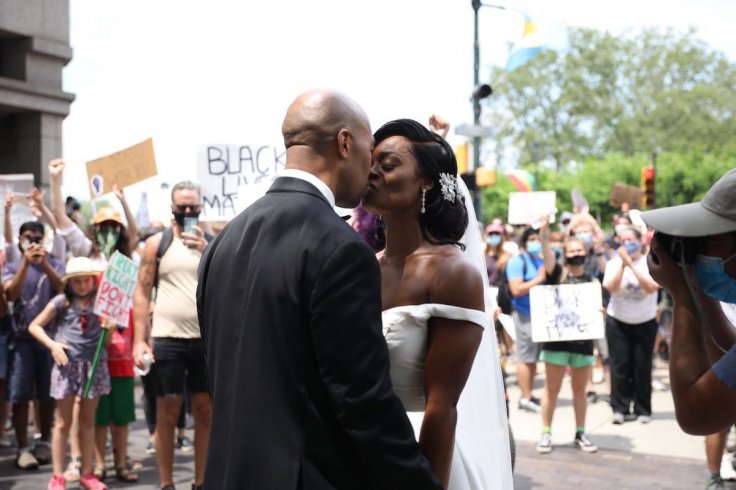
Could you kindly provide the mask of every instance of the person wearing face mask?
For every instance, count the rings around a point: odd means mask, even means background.
[[[728,428],[736,422],[736,278],[736,168],[721,177],[709,190],[701,201],[642,213],[642,220],[657,231],[651,244],[649,268],[653,277],[673,296],[673,322],[670,343],[670,381],[678,424],[687,433],[695,435],[714,435],[706,437],[706,454],[710,473],[709,488],[721,488],[722,483],[719,468],[719,462],[725,443]]]
[[[595,363],[593,340],[569,340],[543,343],[539,359],[545,363],[545,383],[541,406],[542,410],[542,433],[536,450],[543,454],[552,452],[552,422],[561,385],[566,369],[570,372],[576,430],[573,443],[582,451],[589,453],[596,452],[598,448],[587,436],[585,430],[585,421],[587,408],[586,387],[592,365]],[[545,223],[540,229],[546,271],[553,271],[548,275],[547,284],[576,284],[598,281],[585,271],[586,250],[583,242],[576,238],[569,238],[563,249],[564,265],[559,265],[551,251],[549,226]]]
[[[607,307],[606,332],[610,358],[612,422],[621,425],[624,421],[637,420],[641,423],[648,423],[651,419],[651,385],[652,351],[657,330],[656,311],[658,285],[649,274],[646,257],[642,252],[642,245],[639,232],[632,227],[619,233],[622,244],[617,251],[617,256],[611,259],[606,266],[602,284],[611,293]]]
[[[175,429],[183,402],[186,384],[195,421],[194,452],[195,456],[194,489],[203,486],[205,461],[208,446],[212,407],[209,394],[204,352],[196,306],[197,273],[201,257],[211,237],[204,232],[198,220],[201,209],[201,192],[198,185],[189,181],[176,183],[171,192],[173,220],[169,228],[146,239],[134,297],[134,316],[135,320],[134,359],[140,370],[145,368],[144,357],[155,363],[151,373],[155,384],[157,411],[155,434],[155,445],[161,489],[173,489],[173,460],[175,444]]]
[[[523,232],[520,245],[520,253],[510,259],[506,267],[506,274],[512,298],[513,316],[516,334],[517,375],[521,396],[518,405],[520,409],[539,414],[541,407],[540,400],[532,395],[533,382],[536,371],[539,352],[539,344],[532,341],[529,292],[532,287],[545,283],[547,273],[542,255],[542,245],[538,230],[529,226]]]

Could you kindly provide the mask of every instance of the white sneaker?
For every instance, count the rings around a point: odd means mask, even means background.
[[[732,456],[729,454],[724,454],[722,458],[720,469],[720,474],[722,479],[732,481],[736,481],[736,471],[733,466],[732,461]]]
[[[668,390],[667,385],[664,384],[664,383],[657,379],[652,379],[651,385],[653,390],[656,391],[666,391]]]
[[[595,384],[599,384],[603,382],[604,380],[604,375],[602,369],[598,368],[594,368],[593,371],[592,378],[592,382]]]

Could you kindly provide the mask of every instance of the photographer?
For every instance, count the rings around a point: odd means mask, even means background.
[[[657,231],[653,242],[649,262],[650,273],[674,298],[670,367],[671,384],[678,423],[686,433],[703,435],[717,432],[736,423],[736,331],[725,315],[720,302],[736,304],[736,191],[736,169],[730,171],[714,184],[701,202],[650,211],[642,214],[642,219]]]

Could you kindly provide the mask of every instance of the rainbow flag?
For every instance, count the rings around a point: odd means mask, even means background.
[[[520,169],[514,169],[505,173],[505,176],[512,182],[519,192],[528,192],[535,191],[537,186],[535,177],[531,173],[526,170]]]
[[[569,51],[569,34],[566,28],[560,25],[540,25],[532,21],[531,17],[527,14],[523,12],[524,20],[523,32],[521,38],[512,48],[509,54],[505,70],[510,72],[520,67],[525,64],[540,52],[545,49],[549,49],[561,52]]]

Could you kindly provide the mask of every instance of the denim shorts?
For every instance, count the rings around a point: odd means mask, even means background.
[[[49,350],[44,346],[35,340],[18,340],[10,351],[8,380],[6,394],[8,401],[15,403],[21,403],[36,399],[44,401],[51,399],[50,392],[51,371],[54,363]]]

